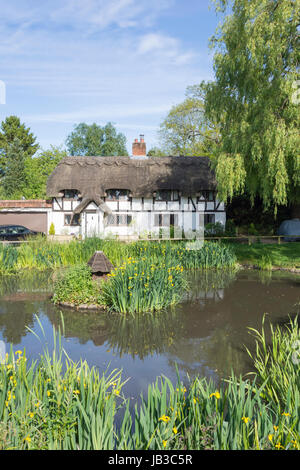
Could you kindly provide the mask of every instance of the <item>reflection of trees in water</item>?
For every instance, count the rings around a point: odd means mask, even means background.
[[[63,309],[51,308],[47,313],[47,315],[52,324],[57,328],[62,326],[61,318],[61,314],[63,315],[64,331],[64,336],[67,338],[77,338],[82,345],[91,340],[96,346],[100,346],[105,342],[107,334],[107,324],[106,315],[97,311],[81,311],[70,309]]]
[[[39,272],[35,270],[28,271],[18,275],[0,276],[0,329],[4,340],[8,343],[16,344],[20,343],[22,338],[28,334],[27,327],[33,328],[34,322],[34,316],[39,310],[41,305],[40,301],[45,301],[45,294],[51,290],[51,277],[48,272]]]
[[[184,300],[193,301],[209,299],[213,299],[217,301],[222,299],[224,295],[224,289],[236,280],[237,271],[234,269],[219,270],[211,269],[191,272],[188,273],[189,291],[185,294]]]
[[[137,356],[142,359],[149,355],[164,353],[168,347],[172,345],[182,333],[184,326],[184,321],[181,315],[176,313],[175,309],[169,309],[168,311],[157,314],[147,314],[136,316],[124,317],[115,315],[109,318],[108,325],[108,334],[107,341],[114,352],[119,354],[120,358],[124,354],[130,354],[133,358]]]
[[[245,366],[247,359],[247,355],[245,350],[242,346],[238,347],[233,343],[232,330],[230,324],[226,326],[212,330],[211,334],[205,337],[197,337],[193,338],[185,337],[180,338],[176,344],[169,348],[168,352],[170,365],[174,367],[176,362],[179,369],[191,376],[199,375],[200,376],[216,376],[220,379],[229,377],[232,370],[238,375],[246,372]]]
[[[258,281],[258,272],[241,272],[235,285],[236,273],[230,270],[222,271],[208,270],[204,272],[189,273],[190,291],[188,300],[172,308],[155,315],[126,316],[109,313],[63,309],[65,331],[63,336],[77,339],[82,345],[92,340],[96,347],[105,343],[120,357],[125,354],[142,359],[152,354],[166,354],[171,364],[177,363],[182,370],[191,374],[210,375],[217,368],[219,377],[229,376],[232,366],[237,373],[242,372],[247,356],[244,352],[245,336],[240,332],[246,332],[249,325],[260,329],[262,316],[261,305],[268,308],[263,311],[275,312],[286,312],[286,305],[297,297],[298,289],[290,290],[291,282],[295,282],[295,287],[299,287],[299,279],[291,281],[291,276],[286,277],[290,280],[284,284],[271,283],[267,290]],[[61,324],[60,310],[48,300],[35,301],[31,293],[46,292],[52,283],[50,273],[39,273],[35,271],[23,276],[8,276],[0,278],[0,330],[6,342],[16,344],[28,333],[26,326],[33,328],[35,323],[34,315],[40,312],[48,317],[51,323],[57,327]],[[13,301],[13,294],[22,290],[28,293],[27,301]],[[218,303],[215,294],[226,287],[226,295]],[[10,302],[3,300],[3,294],[12,296]],[[278,280],[282,280],[282,275],[278,276]]]
[[[173,309],[157,314],[148,314],[132,316],[94,312],[81,312],[68,309],[63,310],[64,328],[64,337],[77,337],[80,343],[85,343],[90,340],[98,347],[106,342],[108,347],[121,357],[125,354],[142,359],[151,354],[157,354],[165,352],[168,347],[181,335],[184,328],[184,321],[181,314],[178,315]],[[57,327],[61,324],[60,312],[56,310],[48,313],[49,320]]]
[[[44,271],[30,270],[18,275],[0,276],[0,296],[10,295],[14,293],[21,292],[26,292],[30,293],[39,292],[50,292],[52,287],[52,271]]]
[[[17,344],[21,342],[22,337],[26,336],[28,333],[26,326],[32,328],[34,324],[34,314],[38,309],[38,303],[36,309],[34,307],[35,303],[23,302],[19,302],[17,303],[0,301],[0,330],[2,334],[4,340],[8,343]]]

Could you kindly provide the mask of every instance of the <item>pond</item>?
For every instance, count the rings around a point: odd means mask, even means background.
[[[260,329],[264,313],[275,324],[288,322],[289,316],[294,317],[300,310],[300,276],[278,272],[268,273],[246,270],[236,272],[210,271],[189,275],[190,288],[182,303],[158,315],[143,315],[133,317],[57,308],[51,303],[52,273],[34,273],[18,276],[8,276],[0,278],[0,340],[5,343],[7,353],[12,343],[14,350],[25,349],[28,359],[37,359],[46,345],[51,352],[53,345],[53,327],[61,326],[61,312],[64,320],[64,331],[61,343],[73,361],[86,360],[90,366],[95,366],[101,373],[107,369],[123,369],[122,377],[130,379],[124,389],[126,396],[138,397],[161,373],[176,382],[177,367],[181,378],[186,383],[187,374],[191,377],[198,375],[210,378],[218,384],[221,379],[229,376],[232,370],[237,374],[244,374],[253,369],[245,348],[254,349],[254,338],[249,333],[248,327]]]

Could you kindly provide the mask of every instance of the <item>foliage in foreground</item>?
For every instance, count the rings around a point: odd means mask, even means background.
[[[149,386],[148,393],[131,413],[129,400],[124,397],[122,390],[124,385],[119,370],[101,375],[96,369],[88,367],[86,362],[74,363],[55,342],[52,356],[46,351],[37,362],[29,365],[24,353],[16,351],[14,355],[12,350],[0,367],[0,449],[92,449],[96,450],[113,449],[264,449],[300,449],[300,402],[298,382],[300,364],[293,360],[291,367],[295,369],[287,385],[280,392],[281,400],[277,402],[267,390],[280,377],[272,373],[268,378],[268,383],[259,381],[264,378],[261,373],[251,382],[233,376],[217,390],[210,380],[196,378],[187,389],[179,380],[175,387],[166,377],[158,378],[155,384]],[[285,342],[284,351],[292,344],[299,331],[294,320],[282,334],[281,339]],[[273,348],[265,352],[264,360],[277,360],[277,368],[285,368],[286,355],[276,355]],[[275,329],[272,333],[274,342]]]
[[[299,400],[300,380],[300,370],[299,366],[300,362],[298,355],[300,351],[300,330],[298,324],[298,319],[297,317],[282,329],[278,324],[275,329],[271,324],[271,342],[267,341],[264,325],[265,317],[263,321],[263,327],[261,332],[250,328],[256,340],[256,346],[255,355],[249,354],[253,361],[256,376],[259,384],[265,384],[263,394],[267,400],[283,407],[285,406],[286,397],[290,394],[290,402],[293,409]]]

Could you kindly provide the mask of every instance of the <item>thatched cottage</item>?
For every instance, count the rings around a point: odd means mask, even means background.
[[[147,157],[144,139],[142,137],[140,141],[136,140],[133,145],[133,155],[129,157],[86,157],[78,156],[64,158],[49,177],[47,187],[47,196],[52,199],[52,209],[48,226],[53,222],[57,234],[73,234],[85,237],[95,235],[105,236],[117,235],[121,238],[146,236],[150,233],[168,232],[170,226],[174,227],[175,235],[179,236],[183,229],[186,236],[203,229],[203,224],[221,222],[224,226],[226,219],[224,204],[216,199],[216,182],[207,157]]]

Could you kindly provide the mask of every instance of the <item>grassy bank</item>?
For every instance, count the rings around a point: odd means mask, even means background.
[[[291,243],[283,243],[279,245],[275,244],[266,244],[258,243],[250,245],[232,244],[232,248],[237,258],[238,263],[245,265],[256,266],[260,267],[264,269],[269,269],[278,267],[283,268],[300,268],[300,243],[296,242]]]
[[[159,379],[150,386],[140,405],[131,413],[129,407],[130,400],[123,395],[124,383],[119,371],[101,374],[84,362],[74,363],[59,346],[59,335],[55,335],[57,345],[51,355],[46,351],[36,363],[29,365],[23,351],[11,351],[0,368],[0,449],[66,449],[94,450],[115,449],[121,450],[160,449],[227,449],[231,450],[260,449],[289,450],[300,449],[300,425],[299,366],[294,347],[295,338],[299,339],[299,328],[296,319],[282,330],[273,329],[271,347],[266,347],[264,331],[254,332],[257,342],[257,354],[253,359],[254,377],[252,382],[233,376],[217,390],[212,382],[199,378],[192,381],[187,390],[180,381],[173,385],[167,378]],[[288,367],[288,381],[281,372]],[[270,365],[270,371],[266,380],[265,372]]]

